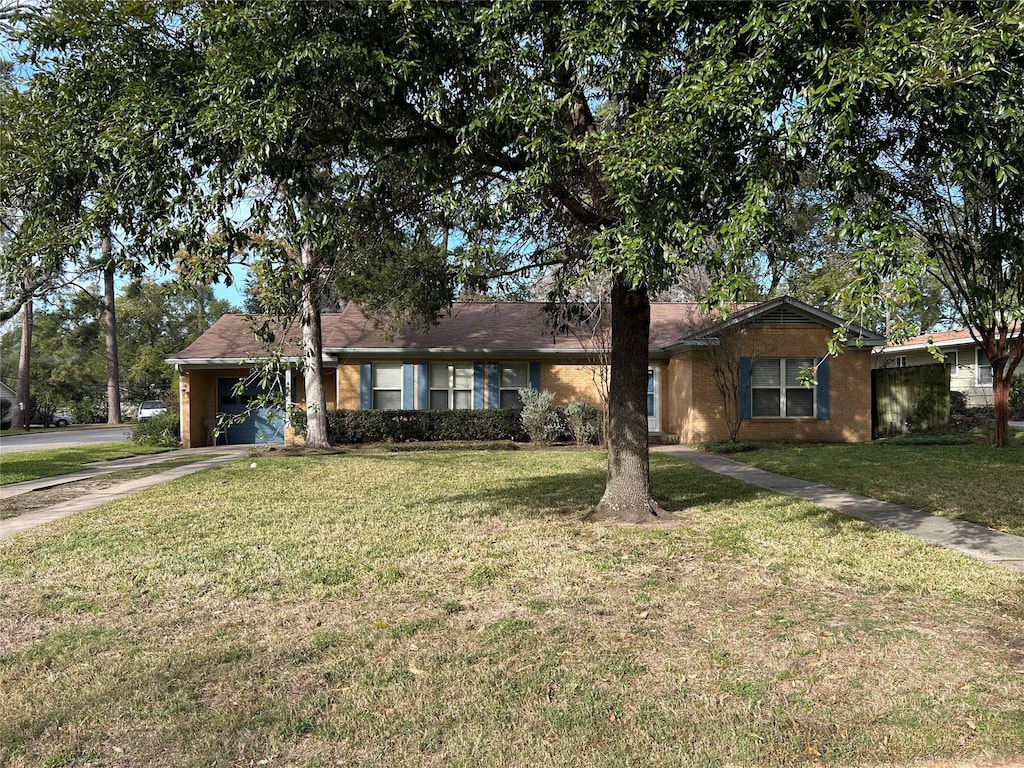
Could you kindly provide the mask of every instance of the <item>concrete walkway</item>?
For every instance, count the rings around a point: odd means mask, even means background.
[[[243,459],[251,446],[242,445],[180,450],[97,463],[93,468],[66,475],[0,486],[0,498],[10,498],[21,494],[100,476],[123,470],[161,463],[189,456],[206,457],[189,464],[172,468],[141,478],[124,481],[68,501],[24,513],[12,518],[0,520],[0,539],[8,538],[36,526],[80,512],[90,510],[108,502],[190,474]]]
[[[979,560],[999,565],[1011,570],[1024,572],[1024,538],[992,530],[974,523],[934,515],[904,506],[873,499],[812,482],[771,473],[722,456],[697,451],[683,446],[652,446],[652,450],[678,458],[720,474],[779,493],[804,499],[837,512],[911,535],[929,543],[962,553]]]

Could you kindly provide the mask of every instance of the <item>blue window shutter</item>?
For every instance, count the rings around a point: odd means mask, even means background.
[[[817,386],[817,419],[830,419],[830,358],[827,356],[817,361],[817,370],[816,374]]]
[[[403,377],[402,400],[402,406],[403,410],[414,410],[414,374],[415,368],[413,363],[409,362],[403,362]]]
[[[497,409],[499,406],[499,369],[497,363],[487,363],[487,409]]]
[[[418,366],[418,392],[417,396],[418,398],[417,409],[422,410],[429,409],[429,363],[420,363]]]
[[[540,391],[541,385],[541,381],[540,362],[531,362],[529,365],[529,375],[530,387],[536,391]]]
[[[741,419],[750,419],[752,414],[752,391],[751,384],[752,358],[748,357],[741,357],[739,369],[739,389],[738,394],[739,404],[739,414]]]
[[[484,363],[474,363],[473,368],[474,372],[473,391],[473,408],[479,410],[484,408]]]
[[[360,364],[360,385],[359,406],[360,410],[368,410],[372,408],[372,367],[370,362],[365,362]]]

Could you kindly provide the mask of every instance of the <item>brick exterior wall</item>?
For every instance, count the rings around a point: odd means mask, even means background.
[[[593,368],[588,364],[556,364],[541,362],[541,389],[554,393],[554,405],[564,405],[583,399],[597,406],[601,402],[593,378]],[[340,409],[359,409],[360,363],[370,361],[358,360],[340,364],[337,373],[337,392],[336,401]],[[484,408],[490,407],[488,388],[485,381],[484,392]],[[414,388],[419,389],[419,367],[417,363],[414,374]],[[527,361],[502,360],[501,363],[514,363]],[[405,362],[421,362],[414,359]]]
[[[601,400],[599,388],[595,381],[598,373],[594,365],[585,363],[573,364],[541,363],[541,390],[551,392],[554,396],[553,405],[560,406],[583,400],[599,408]]]
[[[338,409],[352,410],[359,409],[360,361],[349,361],[338,365],[336,377],[336,396],[335,400]]]
[[[674,434],[684,442],[689,441],[683,437],[689,428],[692,398],[692,356],[687,353],[671,358],[668,362],[662,380],[662,400],[663,404],[662,421],[662,431],[669,434]]]
[[[871,439],[870,371],[872,363],[870,350],[846,350],[830,360],[830,416],[829,420],[782,418],[744,420],[739,433],[740,440],[800,440],[830,442],[865,442]],[[705,350],[685,350],[667,361],[653,361],[661,370],[661,432],[677,435],[683,443],[728,439],[728,432],[723,415],[722,396],[714,381],[711,355]],[[823,357],[832,331],[821,326],[801,324],[749,326],[740,329],[735,353],[755,357]],[[246,375],[244,369],[182,370],[183,437],[186,447],[210,444],[208,421],[216,417],[217,377]],[[559,363],[541,362],[541,389],[553,392],[555,406],[584,400],[600,408],[601,400],[591,363]],[[359,409],[360,360],[348,360],[324,372],[328,408]],[[293,398],[296,403],[303,404],[301,376],[293,374]],[[418,387],[419,367],[414,374],[414,387]],[[485,408],[489,389],[484,385]]]
[[[821,420],[813,418],[762,418],[743,420],[737,437],[742,440],[791,440],[833,442],[858,442],[871,440],[871,351],[848,349],[830,360],[830,418]],[[714,381],[712,359],[706,350],[692,350],[683,353],[670,364],[669,386],[665,387],[665,397],[675,402],[671,430],[677,433],[682,442],[728,440],[728,431],[723,415],[723,398]],[[824,357],[832,331],[821,326],[800,325],[748,326],[739,331],[741,338],[734,348],[738,354],[756,357]]]

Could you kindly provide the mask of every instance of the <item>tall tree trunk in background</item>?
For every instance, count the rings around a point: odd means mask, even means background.
[[[15,401],[11,409],[11,427],[19,426],[27,430],[30,428],[31,399],[30,384],[30,368],[33,322],[33,302],[29,299],[23,304],[23,323],[19,357],[18,374]]]
[[[652,499],[650,493],[647,400],[649,336],[651,313],[646,287],[631,289],[620,276],[615,276],[611,293],[611,374],[608,403],[609,424],[608,467],[605,494],[589,519],[642,523],[649,522],[666,514]]]
[[[116,320],[115,297],[115,264],[111,256],[111,240],[108,232],[101,240],[101,255],[103,266],[104,296],[102,316],[105,340],[105,353],[107,377],[108,424],[122,424]]]
[[[320,266],[319,251],[315,244],[305,238],[301,247],[300,258],[303,271],[303,278],[300,309],[303,357],[303,371],[306,407],[306,423],[305,444],[308,448],[323,449],[330,446],[327,433],[326,403],[323,379],[322,342],[320,300]]]
[[[985,352],[991,366],[995,432],[994,446],[1002,448],[1009,447],[1009,396],[1011,383],[1016,369],[1024,357],[1024,337],[1011,335],[1010,325],[995,327],[990,326],[979,328],[977,334],[972,332],[972,336]]]
[[[204,285],[196,287],[194,292],[196,308],[196,331],[197,335],[201,334],[209,328],[209,324],[207,314],[207,301],[213,291],[209,286]]]

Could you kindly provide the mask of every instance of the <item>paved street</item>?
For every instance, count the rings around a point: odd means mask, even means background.
[[[49,448],[61,448],[107,442],[111,442],[129,439],[133,427],[132,423],[115,427],[99,429],[81,429],[52,427],[46,428],[35,428],[28,434],[7,435],[0,438],[0,453],[4,454],[30,450]]]

